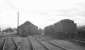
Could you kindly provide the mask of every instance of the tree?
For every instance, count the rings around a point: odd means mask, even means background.
[[[1,32],[6,32],[6,33],[15,31],[11,28],[8,28],[4,30]]]
[[[78,33],[76,35],[77,37],[75,38],[81,39],[85,39],[85,26],[82,26],[77,29]]]

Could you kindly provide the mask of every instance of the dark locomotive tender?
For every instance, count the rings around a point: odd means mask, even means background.
[[[45,35],[56,38],[63,39],[70,38],[74,38],[74,36],[77,32],[77,28],[76,23],[73,23],[75,22],[69,19],[64,19],[52,25],[46,27],[44,31],[45,33]]]

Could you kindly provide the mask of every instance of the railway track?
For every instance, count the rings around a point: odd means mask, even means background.
[[[33,49],[34,50],[46,50],[38,41],[32,38],[29,38],[30,41],[32,45]]]
[[[0,40],[0,50],[85,50],[85,49],[83,49],[81,48],[79,49],[79,47],[74,45],[74,44],[71,43],[63,40],[60,40],[60,41],[59,40],[50,40],[45,38],[45,37],[44,38],[38,38],[38,37],[37,38],[33,36],[30,36],[30,37],[25,37],[25,38],[24,37],[8,37],[8,38],[3,38],[3,40]],[[2,47],[1,46],[2,46]],[[1,49],[2,48],[2,49]]]
[[[66,50],[66,49],[57,45],[55,45],[55,44],[48,41],[44,41],[37,39],[36,39],[38,42],[47,48],[49,49],[47,50],[57,50],[55,49],[60,50]]]

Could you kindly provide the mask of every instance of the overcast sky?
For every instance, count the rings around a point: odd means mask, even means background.
[[[67,18],[71,19],[75,21],[76,24],[77,22],[77,25],[81,25],[79,26],[85,25],[85,1],[83,0],[0,0],[0,25],[2,28],[11,27],[17,27],[17,11],[18,11],[20,12],[19,23],[20,24],[24,23],[26,20],[31,21],[31,22],[39,27],[43,28],[48,25],[52,24],[59,21],[59,20]]]

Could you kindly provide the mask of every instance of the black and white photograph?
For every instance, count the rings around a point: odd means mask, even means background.
[[[0,0],[0,50],[85,50],[85,0]]]

